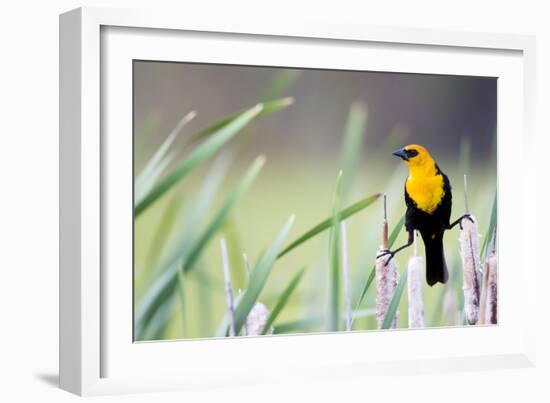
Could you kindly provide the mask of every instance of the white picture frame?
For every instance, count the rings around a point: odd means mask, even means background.
[[[529,252],[529,234],[536,233],[536,212],[526,200],[535,190],[534,177],[522,177],[501,160],[517,152],[527,162],[535,147],[533,120],[535,79],[534,38],[528,36],[343,25],[323,22],[299,24],[277,21],[223,20],[205,19],[146,10],[121,10],[83,7],[60,16],[60,386],[78,395],[91,395],[252,384],[377,375],[445,371],[534,366],[534,306],[536,285],[527,281],[536,267],[535,255]],[[115,154],[123,166],[131,140],[109,134],[116,129],[125,132],[131,124],[128,112],[128,59],[183,60],[276,65],[283,51],[296,67],[342,68],[452,74],[497,75],[499,79],[499,217],[507,217],[506,224],[498,226],[501,249],[500,287],[502,319],[498,326],[406,331],[362,332],[228,340],[204,340],[189,342],[132,343],[131,335],[131,290],[124,277],[108,270],[113,259],[127,269],[130,240],[127,236],[130,214],[124,214],[124,201],[131,183],[126,171],[117,171],[110,160]],[[346,355],[346,348],[374,342],[379,348],[363,356]],[[220,43],[231,43],[238,56],[234,59],[223,51],[213,52]],[[456,340],[456,347],[432,352],[430,345]],[[323,59],[316,46],[340,53],[338,58]],[[376,63],[362,60],[362,52],[377,52]],[[520,275],[506,268],[520,264]],[[270,50],[248,49],[269,44]],[[513,287],[517,302],[509,303]],[[384,349],[384,345],[398,346],[392,352]],[[514,192],[519,182],[526,191]],[[414,344],[415,350],[400,347]],[[408,65],[400,60],[407,54]],[[114,244],[120,251],[112,253]],[[176,359],[180,353],[186,360]]]

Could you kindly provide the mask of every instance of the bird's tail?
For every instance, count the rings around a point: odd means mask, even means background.
[[[422,234],[423,242],[424,240],[426,259],[426,279],[428,284],[432,286],[438,282],[445,283],[448,281],[448,272],[445,259],[443,244],[443,235]]]

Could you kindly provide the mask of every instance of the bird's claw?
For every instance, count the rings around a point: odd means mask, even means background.
[[[462,222],[464,219],[468,219],[471,223],[474,223],[474,221],[471,215],[472,214],[466,213],[460,218],[459,222],[459,226],[462,231],[463,229]]]
[[[388,264],[395,255],[395,252],[394,252],[390,250],[385,250],[380,253],[380,254],[376,256],[376,259],[378,259],[384,256],[389,255],[390,255],[388,259],[385,261],[384,266],[387,266]]]

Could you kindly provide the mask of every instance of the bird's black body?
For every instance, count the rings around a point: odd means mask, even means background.
[[[405,225],[406,229],[409,233],[409,239],[413,238],[414,229],[421,234],[425,246],[426,264],[426,277],[427,283],[431,286],[439,282],[446,283],[448,279],[448,273],[445,260],[443,244],[444,231],[450,228],[450,220],[452,204],[452,199],[451,186],[448,177],[436,166],[436,175],[441,175],[443,178],[443,186],[444,192],[441,200],[433,212],[429,213],[419,209],[414,201],[408,193],[405,185],[405,199],[407,208],[405,219]]]
[[[409,169],[409,176],[405,184],[405,200],[407,208],[405,219],[405,225],[409,236],[406,244],[394,250],[384,250],[376,258],[389,255],[388,262],[399,252],[413,244],[414,240],[414,231],[419,231],[425,244],[426,266],[426,280],[431,287],[438,282],[444,283],[448,282],[448,273],[445,260],[443,242],[444,231],[452,229],[457,223],[462,228],[461,223],[463,219],[468,219],[473,222],[472,217],[467,212],[451,224],[452,195],[450,182],[448,178],[441,170],[428,151],[422,146],[413,144],[392,152],[393,155],[402,159]]]

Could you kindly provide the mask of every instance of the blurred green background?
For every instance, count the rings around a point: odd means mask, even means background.
[[[468,199],[471,213],[476,216],[482,233],[488,229],[496,182],[496,78],[295,69],[134,61],[134,170],[136,177],[183,116],[193,110],[198,114],[185,127],[172,146],[173,157],[164,175],[190,154],[195,144],[186,144],[192,134],[230,115],[270,99],[292,96],[294,103],[286,108],[255,120],[222,147],[219,153],[201,164],[135,219],[134,298],[136,312],[146,302],[148,293],[165,270],[167,256],[183,246],[181,230],[196,212],[197,195],[212,171],[222,169],[226,175],[203,219],[211,219],[251,163],[258,155],[265,155],[266,163],[255,182],[238,202],[224,226],[209,240],[194,269],[185,275],[184,291],[170,296],[168,302],[149,319],[161,323],[152,331],[135,332],[136,340],[213,337],[226,312],[220,238],[227,239],[231,265],[232,286],[235,296],[247,287],[247,273],[241,255],[245,252],[253,263],[266,250],[290,215],[295,214],[297,218],[287,238],[285,245],[332,215],[336,180],[342,165],[342,147],[352,105],[368,114],[361,145],[358,149],[359,164],[343,206],[378,192],[387,193],[390,231],[404,213],[403,186],[407,174],[406,167],[390,152],[407,144],[416,143],[426,146],[453,184],[453,218],[464,213],[463,175],[468,174]],[[307,269],[274,324],[275,333],[325,332],[331,282],[329,252],[329,231],[325,231],[276,261],[258,299],[271,310],[285,288],[301,268]],[[352,304],[355,309],[381,243],[382,203],[380,199],[367,208],[347,219],[352,296]],[[462,325],[462,286],[457,229],[445,235],[445,250],[451,278],[448,284],[424,288],[426,326]],[[370,286],[352,326],[354,330],[375,330],[375,286]],[[398,327],[407,327],[406,291],[399,305]],[[413,248],[397,255],[399,271],[403,271]],[[407,240],[403,229],[396,242],[396,247]],[[340,293],[339,310],[344,310],[343,297]]]

